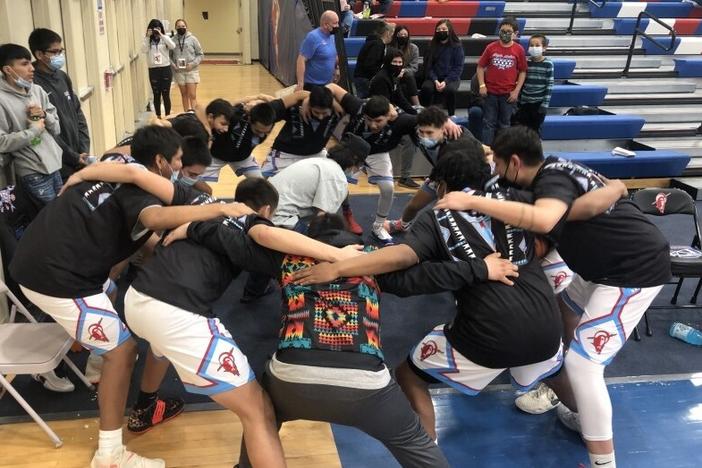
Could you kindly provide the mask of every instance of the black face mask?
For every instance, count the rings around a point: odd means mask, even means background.
[[[393,77],[397,77],[402,72],[403,68],[403,66],[399,65],[392,65],[392,63],[389,67],[390,72]]]
[[[336,26],[334,27],[333,27],[330,33],[330,34],[335,35],[338,33],[339,29],[339,28],[340,27]]]
[[[449,32],[447,31],[436,31],[434,36],[438,41],[442,42],[448,39],[449,37]]]
[[[151,38],[152,41],[157,42],[159,41],[160,37],[157,33],[152,33]]]
[[[397,36],[396,39],[399,46],[403,47],[408,44],[409,40],[409,37],[407,37]]]
[[[177,33],[182,36],[183,35],[185,35],[187,30],[185,29],[187,28],[177,28]]]

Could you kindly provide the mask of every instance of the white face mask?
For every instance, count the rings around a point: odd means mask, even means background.
[[[539,46],[533,46],[528,48],[528,52],[530,56],[536,58],[540,58],[543,54],[543,47]]]

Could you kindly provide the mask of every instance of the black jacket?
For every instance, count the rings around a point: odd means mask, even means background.
[[[373,78],[382,66],[385,54],[386,45],[377,34],[370,34],[367,38],[357,57],[357,64],[354,73],[354,78],[365,78],[369,80]]]
[[[394,105],[401,108],[404,111],[413,115],[417,113],[405,95],[398,79],[392,76],[389,68],[383,67],[370,82],[370,96],[378,95],[386,97]]]
[[[51,103],[56,107],[61,129],[59,136],[54,138],[63,150],[62,164],[63,163],[62,173],[73,173],[79,166],[79,154],[88,152],[90,148],[90,138],[87,123],[80,105],[80,100],[73,90],[72,82],[66,73],[60,70],[49,73],[43,72],[35,61],[34,63],[35,71],[34,82],[43,88],[48,95]]]

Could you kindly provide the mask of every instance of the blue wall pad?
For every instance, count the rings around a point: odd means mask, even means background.
[[[614,156],[609,152],[550,152],[550,154],[580,162],[610,178],[621,178],[672,177],[680,176],[684,171],[690,160],[688,155],[674,151],[664,150],[654,151],[636,151],[636,156],[631,158]]]
[[[547,116],[542,129],[542,140],[595,139],[629,139],[637,136],[646,121],[642,118],[637,116],[621,115],[596,115],[592,116]]]
[[[676,2],[663,2],[661,3],[648,3],[644,11],[652,14],[660,18],[686,18],[690,16],[691,12],[694,7],[690,3]],[[591,17],[596,18],[615,18],[620,17],[620,12],[622,9],[623,2],[606,2],[602,9],[590,4],[590,9]],[[639,16],[638,13],[632,14],[633,17]]]
[[[470,397],[455,393],[434,396],[437,418],[439,444],[453,467],[507,468],[526,467],[560,468],[565,467],[589,466],[587,452],[578,435],[566,429],[558,422],[554,411],[541,415],[530,415],[519,412],[513,404],[514,394],[511,390],[487,391],[476,397]],[[698,467],[702,416],[702,381],[696,380],[609,385],[609,391],[613,402],[615,443],[618,467],[655,468],[666,466],[681,468]],[[400,466],[385,448],[374,439],[358,430],[332,424],[332,429],[343,468],[365,468],[372,467],[395,468]]]
[[[702,58],[698,59],[674,59],[675,63],[675,70],[680,77],[702,77]]]
[[[668,51],[659,47],[651,40],[647,38],[643,37],[642,40],[642,45],[644,49],[646,55],[671,55],[675,54],[675,51],[679,45],[681,41],[681,37],[676,37],[673,48]],[[670,46],[671,41],[671,37],[664,36],[656,37],[656,41],[667,48]]]
[[[550,102],[549,107],[562,107],[585,106],[597,106],[602,104],[607,93],[607,87],[598,85],[554,85]]]

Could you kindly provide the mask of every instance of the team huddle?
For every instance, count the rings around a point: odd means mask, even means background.
[[[164,460],[144,458],[126,450],[122,442],[122,425],[139,336],[149,343],[139,399],[130,413],[128,428],[139,433],[182,412],[182,399],[159,399],[157,391],[168,367],[173,365],[188,392],[203,394],[238,415],[244,429],[239,466],[285,467],[278,429],[284,421],[303,419],[355,426],[383,443],[403,467],[450,466],[437,442],[436,420],[428,384],[439,381],[467,395],[476,395],[506,369],[519,389],[526,391],[544,381],[560,398],[559,419],[581,433],[593,466],[615,467],[611,405],[603,373],[670,276],[667,241],[626,196],[626,188],[578,163],[544,156],[538,134],[522,125],[502,130],[487,148],[435,106],[411,115],[395,108],[382,95],[361,100],[333,83],[275,99],[261,94],[233,103],[217,98],[209,106],[143,127],[95,163],[69,177],[61,195],[45,207],[25,230],[9,269],[23,294],[84,346],[105,359],[99,387],[100,435],[91,467],[164,467]],[[277,350],[258,377],[212,306],[243,271],[249,272],[245,295],[255,301],[276,283],[282,293]],[[384,360],[381,322],[382,292],[403,297],[449,291],[455,296],[455,319],[434,328],[412,348],[399,368],[389,369]],[[393,200],[393,172],[389,153],[408,135],[433,167],[430,175],[396,222],[387,220]],[[347,186],[363,171],[380,192],[371,234],[380,248],[364,245]],[[151,251],[126,291],[121,319],[105,290],[139,249]],[[237,186],[233,204],[216,201],[206,181],[216,179],[224,164],[245,177]],[[262,167],[251,154],[280,120],[284,122]]]

